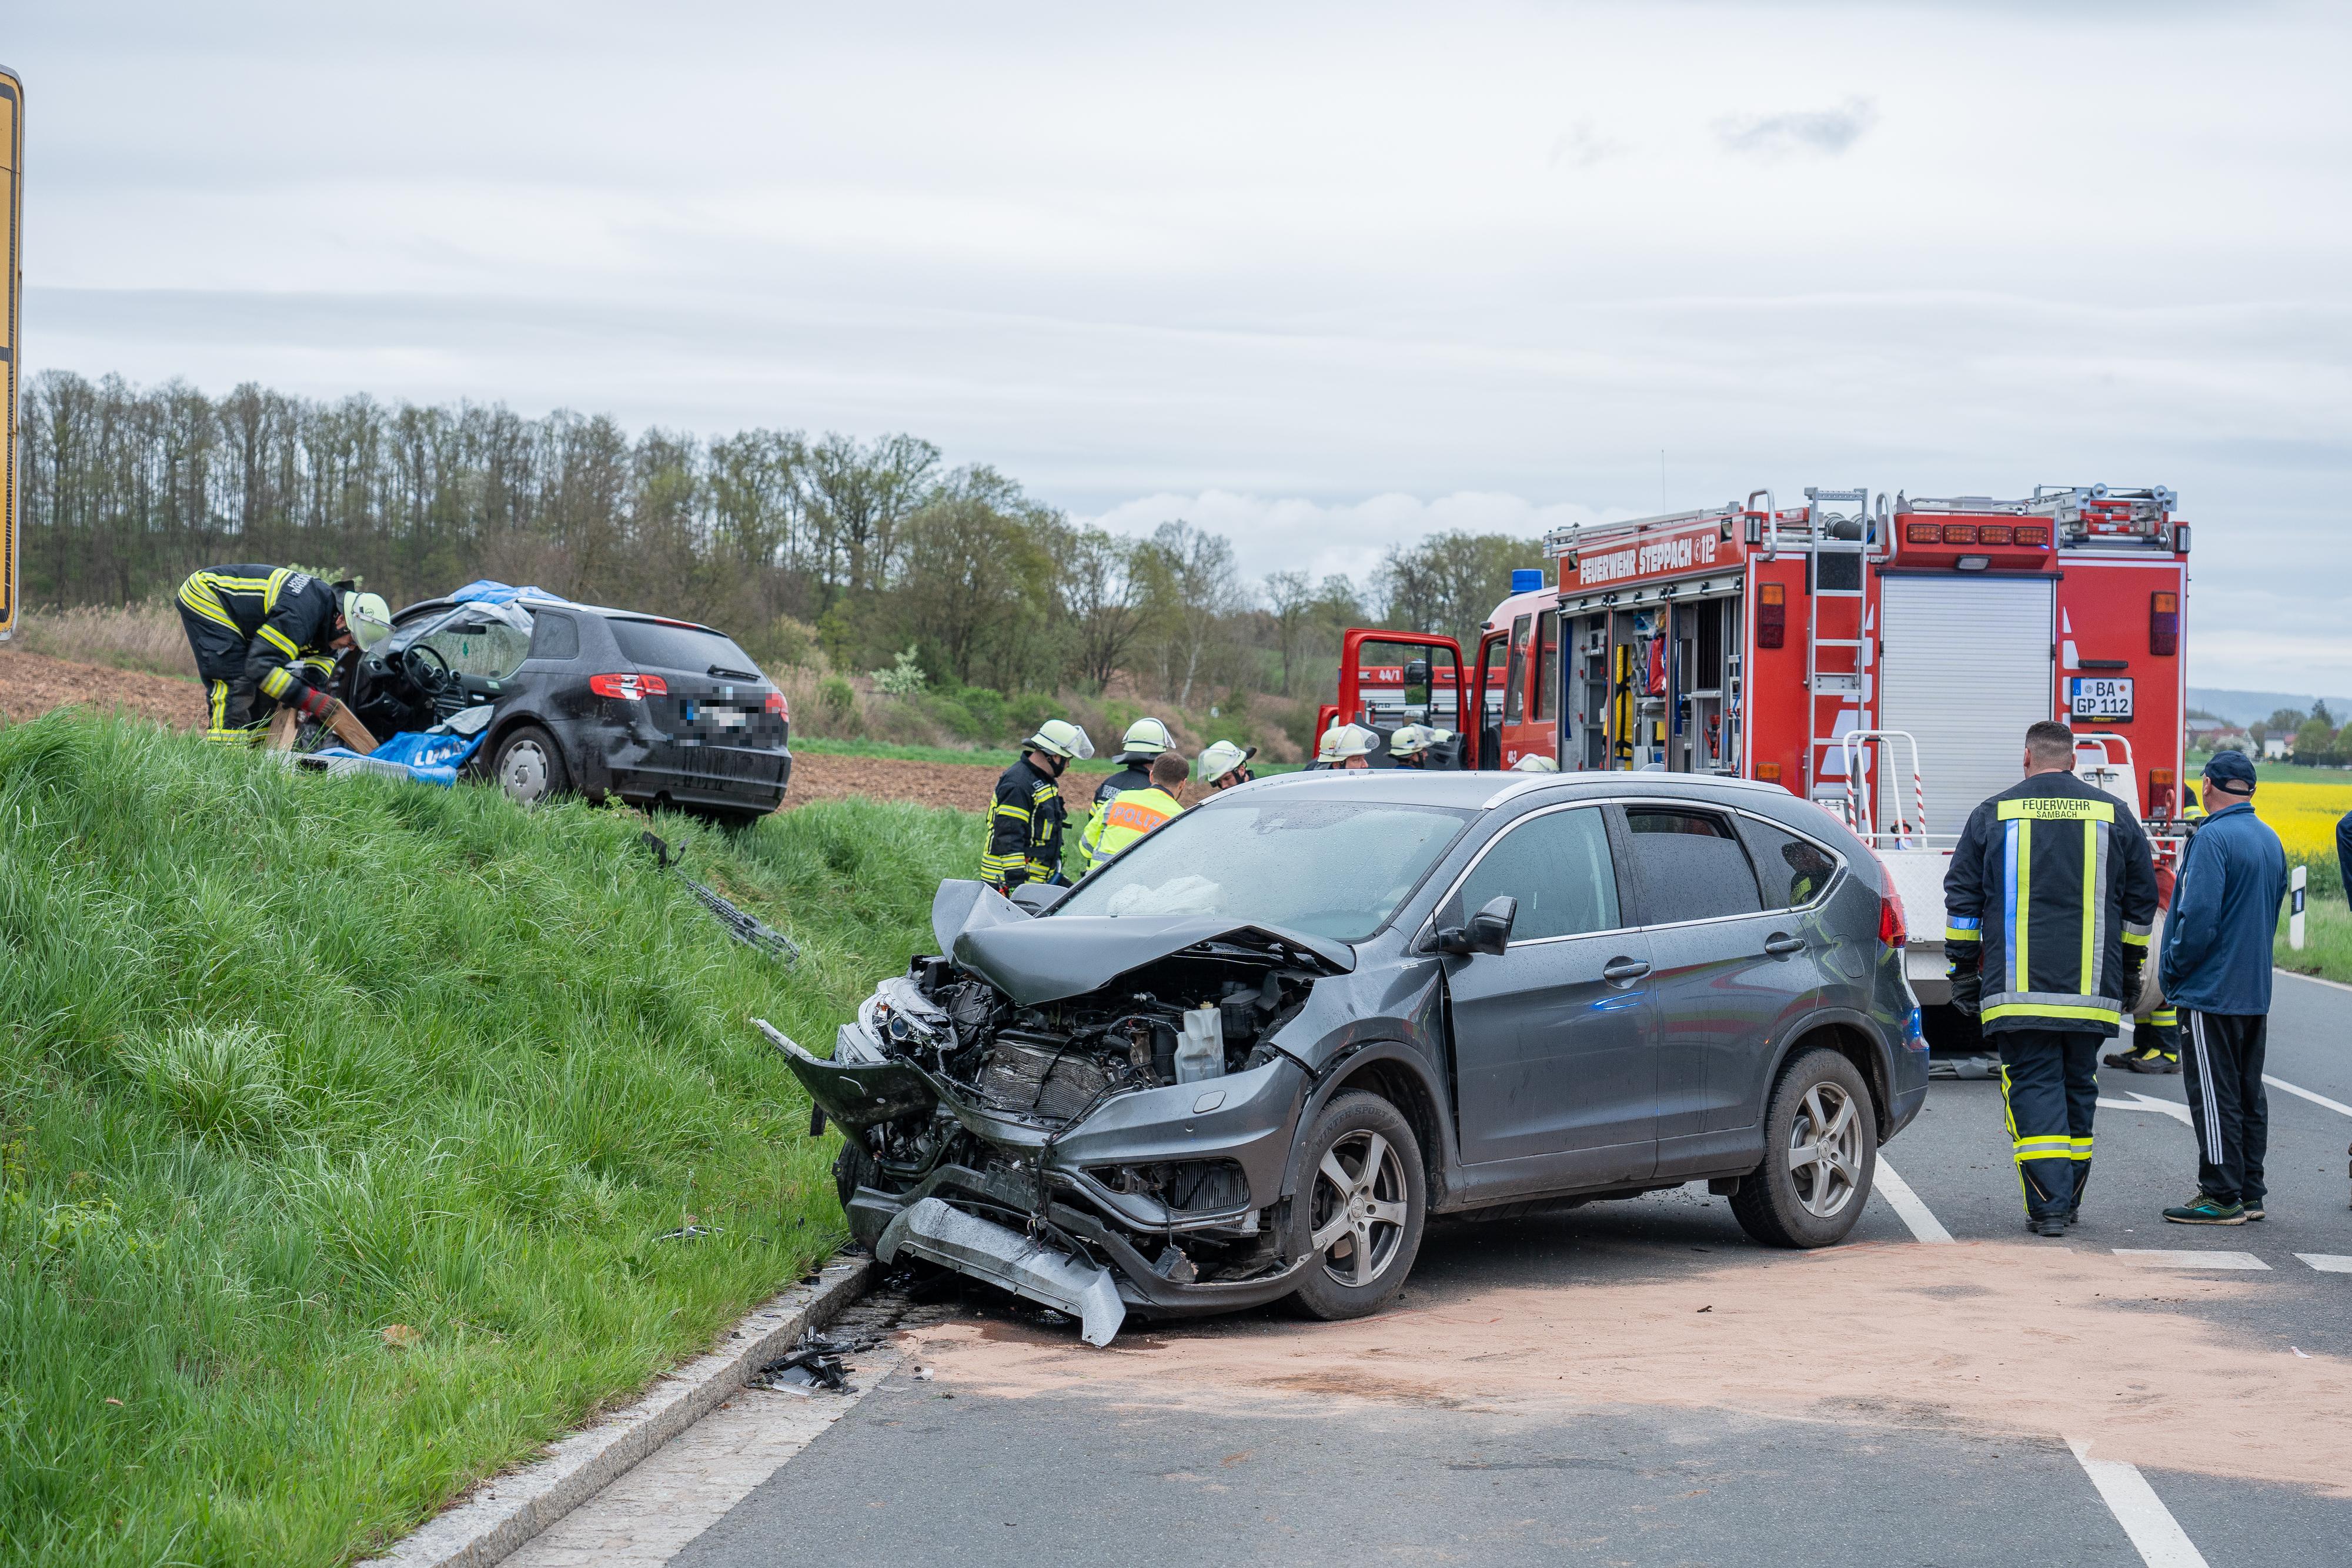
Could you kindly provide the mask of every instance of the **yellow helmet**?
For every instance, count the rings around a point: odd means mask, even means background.
[[[1174,740],[1167,727],[1158,718],[1146,716],[1129,726],[1122,737],[1121,748],[1124,755],[1139,757],[1153,757],[1174,748]]]

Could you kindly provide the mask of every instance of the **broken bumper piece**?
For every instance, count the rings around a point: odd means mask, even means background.
[[[1121,1327],[1127,1311],[1111,1271],[1046,1246],[1004,1226],[958,1210],[938,1197],[925,1197],[900,1211],[885,1228],[876,1247],[877,1259],[888,1265],[903,1252],[929,1260],[1077,1318],[1084,1341],[1098,1347],[1108,1345]]]

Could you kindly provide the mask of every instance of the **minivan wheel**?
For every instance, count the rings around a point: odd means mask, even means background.
[[[1291,1258],[1308,1258],[1296,1295],[1309,1314],[1328,1321],[1360,1316],[1380,1310],[1401,1290],[1416,1257],[1425,1220],[1426,1184],[1422,1157],[1410,1125],[1393,1104],[1370,1092],[1349,1091],[1335,1097],[1318,1115],[1307,1139],[1306,1176],[1289,1207],[1285,1252]]]
[[[1786,1065],[1777,1083],[1765,1116],[1766,1157],[1762,1166],[1744,1178],[1730,1201],[1735,1218],[1751,1239],[1764,1245],[1809,1249],[1832,1245],[1843,1239],[1859,1220],[1875,1173],[1876,1118],[1866,1086],[1853,1062],[1835,1051],[1817,1048],[1802,1051]]]
[[[551,735],[538,726],[526,724],[517,727],[501,740],[492,768],[492,776],[509,799],[526,805],[544,803],[569,789],[568,774],[561,750]]]

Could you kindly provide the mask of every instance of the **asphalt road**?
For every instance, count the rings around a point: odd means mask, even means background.
[[[1070,1329],[973,1295],[917,1312],[870,1391],[679,1550],[608,1559],[735,1568],[822,1562],[995,1564],[1111,1562],[1820,1564],[2346,1564],[2352,1552],[2352,1272],[2326,1272],[2298,1255],[2352,1261],[2351,1115],[2273,1086],[2270,1219],[2233,1229],[2168,1227],[2157,1212],[2195,1187],[2181,1079],[2106,1071],[2086,1220],[2063,1241],[2027,1238],[1994,1083],[1937,1080],[1926,1112],[1884,1155],[1954,1246],[1921,1241],[1881,1190],[1846,1248],[1808,1256],[1764,1251],[1745,1241],[1723,1203],[1691,1189],[1507,1223],[1433,1228],[1400,1310],[1358,1325],[1308,1325],[1273,1312],[1203,1324],[1131,1328],[1109,1352],[1084,1352]],[[2282,977],[2272,1021],[2273,1077],[2352,1108],[2352,991]],[[2183,1269],[2130,1255],[2156,1249],[2256,1266]]]

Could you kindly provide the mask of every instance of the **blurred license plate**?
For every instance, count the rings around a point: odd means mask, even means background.
[[[2072,677],[2070,681],[2070,711],[2073,717],[2114,720],[2132,718],[2134,711],[2134,679],[2127,677]]]

